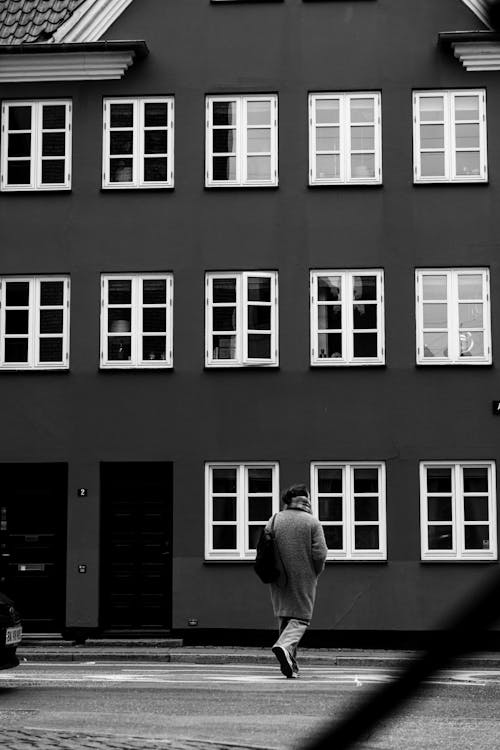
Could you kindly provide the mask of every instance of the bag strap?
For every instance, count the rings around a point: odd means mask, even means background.
[[[275,548],[279,557],[283,570],[285,578],[285,586],[288,582],[288,576],[287,571],[285,566],[280,552],[279,547],[274,530],[274,526],[277,514],[279,513],[275,513],[272,518],[271,522],[270,533],[272,538],[274,542]]]

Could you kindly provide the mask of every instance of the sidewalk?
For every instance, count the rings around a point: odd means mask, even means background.
[[[269,648],[209,646],[183,646],[182,641],[173,639],[115,640],[88,640],[82,645],[77,645],[73,642],[53,639],[47,640],[36,640],[24,638],[16,652],[21,662],[40,662],[44,661],[63,662],[115,661],[158,662],[181,664],[276,664],[276,659]],[[336,666],[344,668],[356,667],[369,668],[382,667],[388,669],[401,669],[418,656],[418,652],[413,651],[348,649],[333,649],[323,648],[315,649],[301,648],[300,661],[303,666]],[[452,664],[452,668],[491,669],[500,669],[500,652],[477,652],[457,658]]]

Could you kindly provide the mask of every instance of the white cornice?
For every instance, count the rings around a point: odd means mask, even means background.
[[[489,21],[488,3],[487,0],[461,0],[488,28],[491,28]]]
[[[496,71],[500,70],[500,42],[493,41],[489,42],[484,41],[480,43],[474,42],[463,42],[451,43],[455,57],[459,59],[467,71]]]
[[[133,51],[121,52],[78,52],[66,54],[50,53],[22,55],[0,55],[0,83],[51,81],[86,80],[101,80],[118,79],[122,77],[133,62],[135,55]]]
[[[50,41],[55,43],[90,42],[99,40],[130,4],[134,0],[86,0],[72,15],[69,19],[56,30]]]

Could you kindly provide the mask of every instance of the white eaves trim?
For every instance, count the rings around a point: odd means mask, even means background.
[[[22,55],[0,56],[0,83],[36,81],[103,80],[118,79],[122,78],[126,71],[133,63],[135,55],[133,51],[113,52],[91,52],[87,51],[66,54],[50,53]]]
[[[488,41],[481,42],[483,43],[471,42],[452,43],[452,47],[456,58],[461,62],[466,70],[470,72],[489,71],[496,71],[500,70],[500,42]]]
[[[488,8],[488,4],[487,0],[461,0],[484,24],[491,29],[491,27],[488,21],[489,17]]]
[[[58,28],[51,38],[50,42],[58,43],[87,42],[98,41],[108,29],[130,4],[134,0],[86,0],[72,15],[69,19]]]

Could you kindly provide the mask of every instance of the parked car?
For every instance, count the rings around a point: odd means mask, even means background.
[[[0,670],[11,668],[18,666],[19,661],[16,655],[16,649],[22,638],[22,627],[20,615],[16,610],[13,602],[5,595],[0,592]]]

